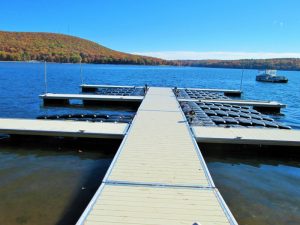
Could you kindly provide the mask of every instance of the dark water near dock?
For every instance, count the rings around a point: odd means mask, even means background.
[[[230,145],[226,146],[210,145],[206,146],[200,145],[210,172],[214,180],[216,185],[222,194],[239,224],[248,225],[264,225],[269,224],[276,225],[291,224],[296,225],[300,223],[300,191],[299,187],[300,181],[300,154],[285,154],[280,147],[269,146],[260,149],[258,146],[240,146]],[[292,153],[300,149],[288,149]],[[277,153],[272,154],[273,150]]]
[[[39,144],[33,145],[29,144],[0,144],[0,224],[40,224],[41,217],[46,224],[70,224],[77,219],[71,216],[80,214],[84,207],[95,191],[107,169],[113,157],[116,146],[102,147],[101,143],[91,146],[79,154],[80,143],[75,142],[76,145],[67,145],[61,152],[56,145]],[[239,155],[213,155],[207,154],[205,158],[214,180],[222,195],[240,224],[252,225],[283,224],[300,224],[300,191],[299,193],[300,179],[299,158],[283,158],[277,157],[269,158],[261,155],[243,157]],[[240,89],[241,70],[197,68],[101,65],[83,65],[83,75],[84,83],[93,84],[133,85],[193,87],[210,88]],[[0,117],[34,118],[39,115],[89,112],[106,113],[133,114],[133,110],[127,107],[109,108],[94,108],[84,109],[79,105],[71,108],[61,107],[42,107],[41,102],[38,95],[45,91],[43,72],[43,64],[35,63],[0,63]],[[243,82],[244,99],[274,100],[287,104],[288,108],[283,110],[284,115],[276,115],[276,119],[294,128],[300,129],[300,72],[282,71],[277,72],[288,77],[290,83],[282,84],[259,83],[255,81],[256,70],[245,70]],[[54,93],[78,93],[81,82],[79,65],[67,64],[47,64],[48,76],[48,91]],[[82,190],[83,185],[88,187]]]
[[[14,140],[0,141],[0,224],[6,225],[29,224],[59,224],[63,225],[68,224],[75,224],[81,214],[99,186],[111,162],[117,147],[116,145],[101,145],[101,141],[94,144],[77,140],[61,140],[54,138],[40,138],[38,139],[18,138]]]

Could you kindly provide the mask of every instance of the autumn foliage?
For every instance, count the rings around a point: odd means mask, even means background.
[[[224,68],[266,69],[296,70],[300,70],[300,59],[294,58],[266,59],[252,59],[230,60],[164,60],[156,58],[129,54],[110,49],[91,41],[76,37],[62,34],[31,32],[8,32],[0,31],[0,61],[26,61],[33,60],[66,63],[76,63],[80,62],[87,63],[125,64],[150,65],[162,65],[185,66],[201,67]]]
[[[60,34],[48,33],[22,32],[4,32],[0,31],[0,60],[5,61],[27,61],[32,60],[67,63],[76,63],[80,62],[89,63],[105,63],[128,64],[157,65],[166,64],[166,61],[157,58],[147,57],[123,53],[109,49],[94,42],[72,36]]]
[[[290,70],[300,70],[300,59],[296,58],[274,58],[272,59],[252,59],[230,60],[174,60],[172,61],[173,65],[187,66],[198,67],[223,68],[234,68],[243,69],[241,68],[250,69],[267,69]]]

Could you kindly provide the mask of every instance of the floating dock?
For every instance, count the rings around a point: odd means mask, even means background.
[[[133,103],[140,104],[142,101],[144,97],[142,96],[125,96],[109,95],[105,95],[85,94],[58,94],[49,93],[41,95],[38,97],[42,98],[45,105],[58,104],[60,104],[65,105],[70,104],[70,100],[82,100],[83,104],[88,104],[98,102],[116,102],[120,103],[124,102],[129,103]]]
[[[99,189],[82,215],[77,224],[133,224],[146,225],[187,224],[210,225],[237,224],[226,204],[219,193],[212,180],[203,158],[179,104],[171,88],[150,88],[135,117],[132,124],[121,145]]]
[[[127,131],[129,125],[126,123],[111,123],[107,122],[103,123],[96,123],[77,121],[68,121],[46,120],[22,119],[0,119],[0,133],[12,135],[27,135],[50,136],[70,137],[93,138],[118,139],[123,139]]]
[[[222,99],[203,99],[199,100],[195,99],[189,99],[179,98],[178,101],[181,102],[197,102],[212,103],[227,104],[243,106],[251,106],[256,110],[264,112],[264,111],[271,112],[280,112],[281,109],[286,107],[286,105],[275,101],[270,101],[250,100],[242,100]]]
[[[213,122],[217,118],[209,117],[207,113],[217,113],[226,115],[228,122],[233,122],[234,117],[228,118],[227,111],[240,116],[248,116],[255,122],[253,118],[264,118],[260,122],[264,121],[268,126],[267,118],[250,108],[278,110],[286,106],[277,102],[268,101],[234,100],[227,97],[223,99],[205,99],[206,93],[194,93],[188,89],[186,93],[177,99],[176,89],[168,88],[150,87],[144,96],[134,96],[126,95],[128,90],[119,91],[125,95],[73,94],[54,94],[48,93],[40,96],[45,103],[69,103],[73,99],[82,100],[84,104],[90,102],[113,102],[129,104],[134,103],[140,106],[130,126],[125,123],[62,121],[46,120],[0,119],[0,133],[12,134],[102,138],[124,138],[101,185],[79,219],[76,225],[114,225],[118,224],[139,225],[237,225],[237,223],[215,185],[212,179],[197,143],[215,143],[277,145],[300,146],[300,131],[265,128],[254,128],[220,127]],[[195,115],[214,126],[197,126],[188,123],[189,115],[193,110]],[[212,97],[224,96],[225,92],[235,95],[241,94],[236,90],[210,89],[195,89],[201,91],[211,91]],[[94,89],[103,88],[136,88],[131,86],[83,85],[81,87]],[[183,106],[184,102],[198,106],[186,112]],[[239,113],[234,113],[232,105],[240,105]],[[192,99],[203,94],[204,99]],[[118,94],[118,90],[111,93]],[[208,106],[199,106],[200,103]]]
[[[216,89],[200,88],[188,88],[188,90],[204,91],[215,92],[219,92],[223,93],[228,96],[234,96],[239,97],[243,93],[242,90],[226,89]],[[180,90],[184,90],[184,88],[177,88]]]
[[[298,130],[268,129],[270,128],[231,128],[213,127],[193,126],[192,128],[196,141],[200,143],[208,143],[231,144],[245,144],[268,145],[291,146],[300,146],[300,131]]]
[[[125,86],[109,85],[95,85],[87,84],[84,84],[80,85],[80,86],[82,90],[82,92],[95,92],[100,88],[142,88],[144,87],[129,86]]]

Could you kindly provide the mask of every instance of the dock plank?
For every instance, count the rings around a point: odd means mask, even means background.
[[[224,210],[219,206],[224,203],[219,201],[216,193],[217,189],[197,189],[175,188],[153,187],[132,186],[103,184],[101,195],[98,202],[94,204],[90,214],[84,224],[90,225],[91,224],[138,224],[142,225],[155,224],[176,224],[193,224],[197,222],[202,225],[230,224],[230,220],[227,216]],[[210,205],[206,206],[209,201]]]
[[[233,128],[211,127],[197,126],[193,126],[192,129],[197,142],[202,143],[211,143],[244,144],[251,144],[272,145],[295,146],[300,146],[300,131],[298,130],[273,129],[269,128],[262,129],[256,128]]]
[[[95,138],[105,138],[122,139],[125,135],[129,125],[125,123],[96,123],[81,121],[67,121],[47,120],[25,119],[0,119],[0,133],[7,134],[29,135],[50,136],[76,137]]]

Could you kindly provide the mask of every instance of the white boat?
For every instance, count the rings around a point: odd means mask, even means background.
[[[262,70],[264,71],[260,71],[258,75],[256,77],[256,81],[264,82],[281,83],[287,83],[288,81],[288,79],[284,76],[278,76],[276,73],[278,72],[275,70]]]

